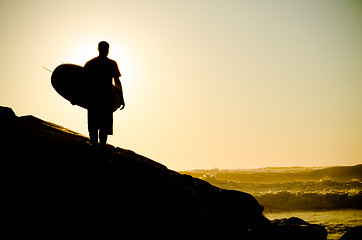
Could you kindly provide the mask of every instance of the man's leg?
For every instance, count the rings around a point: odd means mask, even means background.
[[[89,131],[90,141],[93,149],[96,153],[98,150],[98,129],[90,129]]]
[[[99,133],[100,143],[100,152],[103,153],[105,152],[105,149],[107,141],[108,135],[111,135],[112,133],[113,117],[113,113],[110,111],[105,111],[104,113],[103,111],[101,126]]]
[[[103,152],[104,152],[105,149],[108,136],[108,135],[104,130],[100,130],[100,131],[99,135],[100,133],[99,139],[100,137],[100,151]]]
[[[88,128],[90,139],[91,144],[94,151],[95,152],[99,151],[98,150],[98,129],[96,126],[96,118],[95,111],[92,110],[88,110]]]

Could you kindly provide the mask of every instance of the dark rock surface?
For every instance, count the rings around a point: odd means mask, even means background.
[[[89,139],[79,134],[52,123],[44,121],[32,116],[17,117],[10,108],[0,107],[0,122],[4,129],[1,142],[3,187],[3,217],[7,220],[4,228],[11,232],[13,237],[21,234],[51,238],[59,236],[72,237],[100,236],[104,239],[107,235],[118,236],[175,238],[176,237],[215,237],[247,239],[268,239],[272,237],[276,239],[298,239],[324,239],[324,228],[305,223],[271,222],[263,216],[263,209],[252,195],[243,192],[221,189],[199,179],[170,170],[165,166],[132,151],[108,145],[105,155],[94,157],[90,147]]]
[[[347,231],[340,239],[341,240],[358,240],[362,239],[362,226],[359,226],[355,227]]]
[[[280,236],[280,238],[285,239],[295,239],[297,235],[297,239],[306,239],[310,240],[327,239],[327,232],[325,228],[319,225],[315,224],[310,224],[303,220],[299,218],[295,217],[279,219],[272,221],[274,235]]]

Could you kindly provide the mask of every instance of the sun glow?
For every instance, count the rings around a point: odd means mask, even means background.
[[[98,56],[98,52],[97,48],[99,42],[104,40],[108,42],[110,45],[109,53],[108,57],[113,60],[117,62],[119,69],[122,75],[121,79],[122,83],[127,89],[128,92],[133,89],[134,89],[136,81],[128,81],[128,79],[134,79],[136,74],[136,70],[134,66],[134,63],[132,55],[129,50],[124,46],[129,46],[122,43],[116,40],[109,39],[97,38],[92,37],[88,39],[81,39],[74,44],[65,54],[65,59],[61,62],[74,64],[84,66],[86,62],[93,58]],[[130,95],[134,95],[131,92]]]
[[[81,40],[78,44],[74,44],[74,46],[69,49],[69,53],[66,55],[70,57],[67,59],[70,63],[82,66],[89,60],[97,56],[98,55],[97,48],[97,42],[93,43],[93,41],[87,41],[81,42]]]
[[[273,4],[250,1],[156,1],[103,1],[95,4],[84,1],[1,1],[0,11],[2,38],[0,61],[3,67],[0,73],[0,103],[12,107],[19,116],[30,114],[80,132],[87,134],[86,110],[72,105],[54,90],[50,81],[51,73],[41,66],[53,71],[61,63],[70,63],[82,66],[89,60],[98,56],[97,45],[101,40],[110,43],[109,58],[118,62],[126,105],[125,110],[115,112],[114,128],[115,134],[110,140],[111,144],[128,148],[154,159],[172,168],[182,169],[199,168],[237,168],[298,165],[307,166],[318,166],[360,163],[362,154],[361,141],[361,70],[360,66],[362,33],[360,7],[348,1],[277,1]]]

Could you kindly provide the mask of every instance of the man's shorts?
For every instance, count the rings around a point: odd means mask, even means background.
[[[95,130],[99,130],[109,135],[113,135],[113,112],[111,111],[107,111],[96,109],[89,109],[88,112],[88,131],[90,132]]]

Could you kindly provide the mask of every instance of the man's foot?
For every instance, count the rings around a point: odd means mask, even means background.
[[[98,148],[98,143],[95,143],[91,144],[90,153],[91,151],[91,157],[93,160],[97,159],[99,150],[98,151],[99,146]]]
[[[92,145],[92,149],[93,153],[98,153],[99,149],[99,144],[97,143],[93,143]]]
[[[99,144],[99,150],[98,148],[100,155],[104,156],[106,152],[106,144]]]

